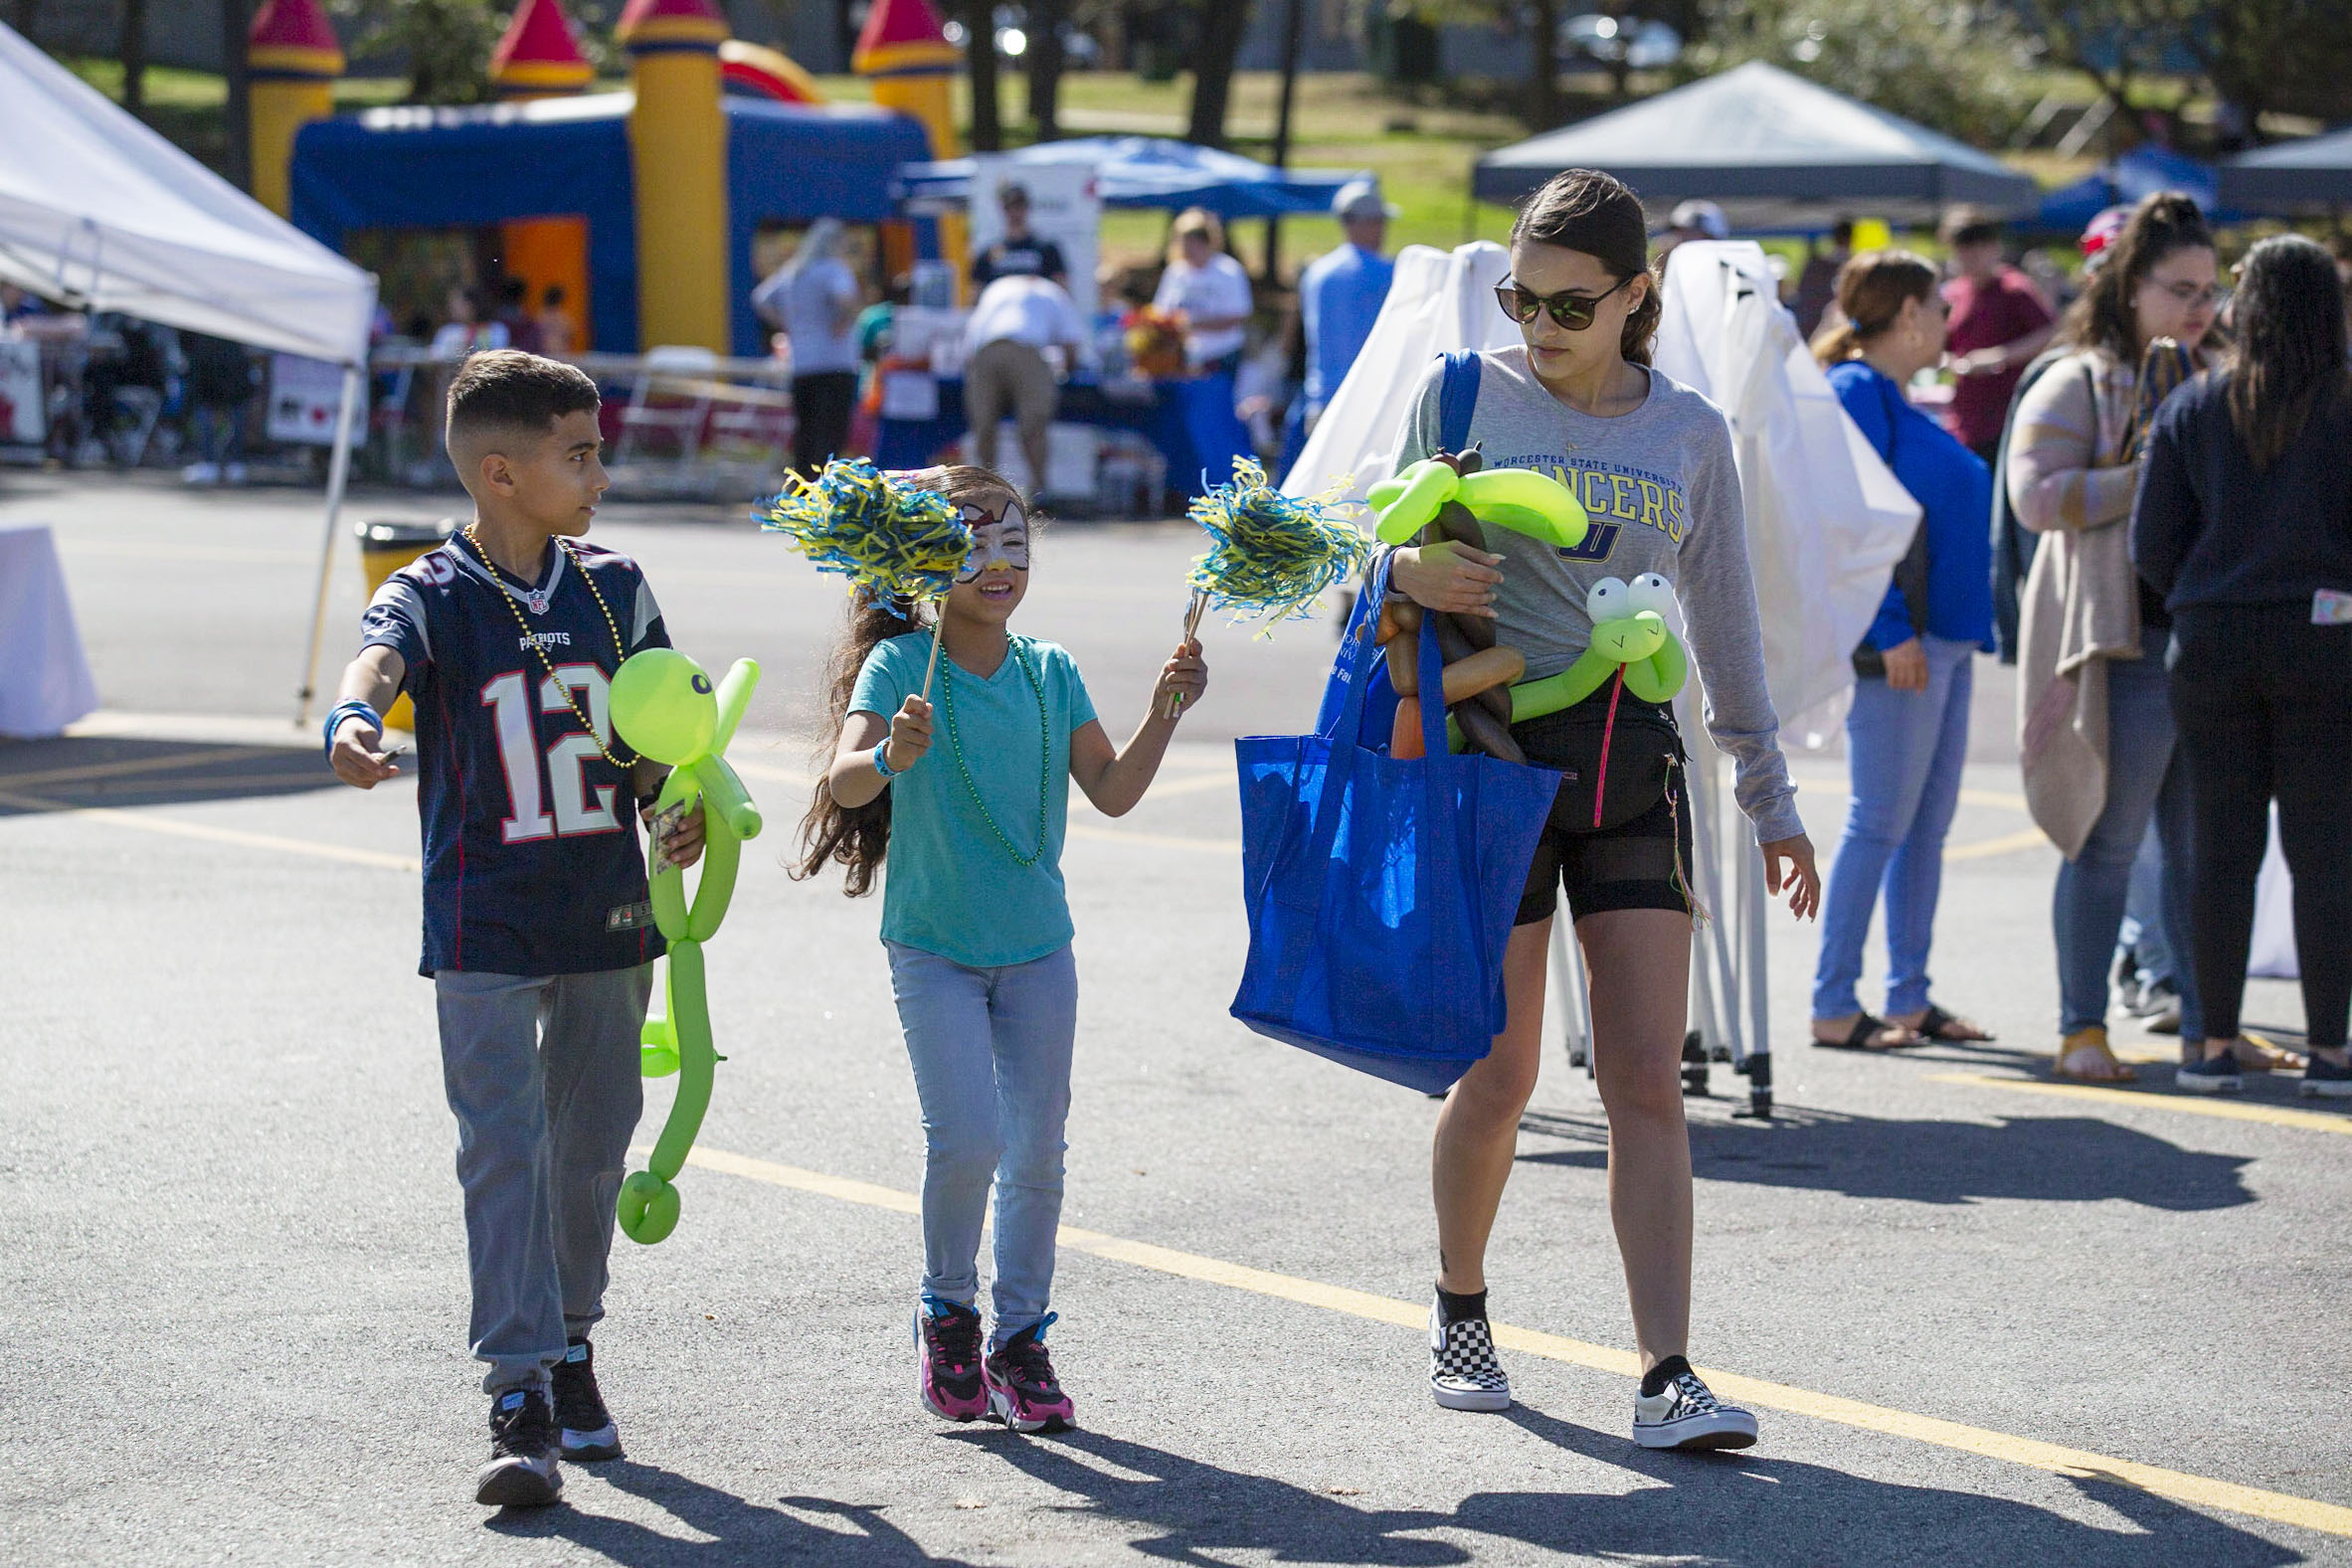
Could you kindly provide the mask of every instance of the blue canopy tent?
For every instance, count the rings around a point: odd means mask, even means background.
[[[633,97],[625,92],[482,106],[390,108],[312,122],[299,132],[291,165],[291,219],[295,226],[337,252],[353,229],[471,227],[530,217],[578,216],[587,219],[593,337],[599,345],[626,350],[637,346],[636,241],[628,117]],[[822,216],[867,223],[895,216],[889,189],[898,166],[928,150],[923,129],[908,117],[870,109],[793,105],[731,95],[722,99],[728,127],[730,320],[733,351],[746,357],[763,354],[766,334],[750,307],[752,238],[762,224],[807,222]]]
[[[1178,210],[1198,206],[1226,219],[1329,213],[1337,189],[1359,171],[1283,170],[1231,153],[1171,139],[1136,136],[1105,136],[1040,143],[1006,155],[1013,167],[1076,163],[1096,166],[1098,193],[1107,207]],[[900,171],[897,192],[907,202],[955,202],[967,198],[973,170],[972,159],[909,164]]]
[[[2324,134],[2257,149],[2227,161],[2219,172],[2222,193],[2235,205],[2279,215],[2339,212],[2352,206],[2352,125]]]
[[[2218,171],[2211,165],[2155,144],[2144,144],[2125,153],[2089,175],[2045,197],[2034,222],[2038,228],[2055,233],[2079,233],[2106,208],[2135,204],[2149,195],[2169,190],[2193,198],[2211,223],[2240,222],[2246,215],[2221,208]]]

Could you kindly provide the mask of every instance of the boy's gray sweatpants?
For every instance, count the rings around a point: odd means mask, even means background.
[[[642,1109],[639,1038],[650,989],[651,964],[607,971],[535,977],[447,970],[435,974],[447,1097],[459,1126],[456,1172],[463,1190],[472,1302],[469,1334],[473,1354],[490,1365],[483,1386],[493,1395],[515,1387],[545,1387],[570,1335],[583,1333],[601,1318],[618,1195],[630,1139]]]

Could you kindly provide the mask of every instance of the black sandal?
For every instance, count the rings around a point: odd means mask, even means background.
[[[1810,1042],[1817,1048],[1875,1053],[1883,1053],[1925,1042],[1921,1039],[1884,1044],[1872,1044],[1873,1038],[1883,1032],[1903,1028],[1865,1010],[1860,1013],[1844,1040],[1824,1039],[1815,1033]]]
[[[1980,1026],[1952,1014],[1931,1002],[1914,1030],[1923,1040],[1941,1043],[1988,1043],[1996,1038]],[[1953,1024],[1960,1024],[1978,1031],[1975,1035],[1948,1034],[1944,1031]]]

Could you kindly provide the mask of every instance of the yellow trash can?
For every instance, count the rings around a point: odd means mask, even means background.
[[[456,518],[445,518],[434,521],[412,520],[365,520],[355,525],[360,543],[361,568],[371,597],[393,573],[446,542],[459,527]],[[404,694],[398,697],[384,716],[387,727],[413,732],[414,716],[409,698]]]

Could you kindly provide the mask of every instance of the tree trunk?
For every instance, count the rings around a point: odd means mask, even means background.
[[[998,62],[995,45],[992,0],[967,0],[962,9],[968,36],[966,44],[972,94],[972,145],[975,152],[995,152],[1002,148],[1002,133],[998,91]]]
[[[144,99],[144,73],[147,62],[147,0],[123,0],[119,40],[119,55],[123,71],[121,105],[134,115],[143,117]]]
[[[1541,131],[1559,124],[1561,113],[1557,85],[1557,0],[1531,0],[1529,9],[1530,45],[1530,89],[1527,101],[1530,127]]]
[[[219,0],[223,43],[223,71],[226,87],[224,176],[240,188],[251,191],[249,82],[246,48],[251,19],[251,0]],[[28,9],[32,0],[20,0]]]
[[[1249,0],[1203,0],[1199,8],[1200,27],[1186,140],[1221,149],[1225,144],[1231,82],[1250,9]]]
[[[1028,29],[1025,59],[1029,113],[1037,142],[1059,139],[1058,108],[1059,80],[1065,65],[1062,32],[1067,10],[1066,0],[1031,0],[1025,11]]]
[[[1280,86],[1271,162],[1278,169],[1287,169],[1290,151],[1295,91],[1301,48],[1305,0],[1286,0]],[[1281,248],[1281,217],[1268,218],[1261,276],[1269,285],[1279,278]]]

